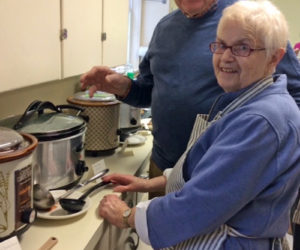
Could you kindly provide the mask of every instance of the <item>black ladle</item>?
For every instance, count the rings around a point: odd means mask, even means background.
[[[112,182],[104,182],[104,181],[95,185],[89,189],[81,196],[77,199],[63,198],[59,200],[59,202],[62,208],[67,211],[71,213],[75,213],[81,211],[85,204],[85,198],[91,193],[95,190],[99,188],[107,185],[111,183]]]

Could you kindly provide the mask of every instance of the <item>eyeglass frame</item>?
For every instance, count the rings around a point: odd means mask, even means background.
[[[230,46],[225,45],[224,43],[218,42],[211,42],[209,45],[210,51],[214,54],[224,54],[227,49],[229,48],[232,54],[236,56],[242,57],[246,57],[250,56],[251,53],[255,51],[260,51],[267,50],[264,48],[256,48],[254,49],[249,46],[250,45],[244,44],[238,44]],[[249,48],[249,51],[247,55],[241,55],[235,52],[233,49],[236,46],[245,46]],[[223,45],[224,47],[224,48],[223,52],[217,52],[212,49],[215,44],[219,45]]]

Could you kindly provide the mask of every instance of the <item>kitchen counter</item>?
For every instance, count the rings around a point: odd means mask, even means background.
[[[20,240],[20,244],[23,250],[37,250],[51,237],[56,237],[58,241],[56,245],[51,249],[56,250],[64,250],[68,249],[77,250],[75,249],[82,250],[84,249],[89,250],[94,248],[101,237],[103,237],[104,232],[103,219],[97,215],[97,209],[99,202],[103,197],[105,195],[113,192],[111,187],[107,187],[99,191],[95,191],[90,197],[91,205],[87,212],[76,217],[62,220],[50,220],[37,218],[35,222],[30,226],[28,230],[21,235]],[[142,170],[148,166],[148,162],[152,146],[152,136],[148,135],[144,144],[142,145],[127,147],[123,153],[120,152],[121,148],[116,149],[116,151],[112,156],[98,157],[86,157],[86,162],[89,167],[95,163],[103,159],[107,168],[113,173],[133,174],[138,175]],[[89,172],[82,178],[87,178],[92,174]],[[89,187],[88,185],[85,189]]]

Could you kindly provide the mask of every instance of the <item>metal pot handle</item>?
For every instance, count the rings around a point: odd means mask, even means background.
[[[45,109],[49,109],[58,112],[56,113],[61,113],[61,110],[51,102],[47,101],[40,103],[36,109],[40,115],[41,114],[45,112],[44,111]]]
[[[84,121],[88,123],[89,121],[89,116],[81,114],[81,113],[85,111],[85,109],[81,107],[76,106],[74,105],[65,104],[61,105],[57,105],[56,107],[62,111],[64,109],[73,109],[79,111],[76,113],[76,117],[77,116],[81,117]]]
[[[30,119],[32,115],[33,115],[37,108],[42,102],[43,101],[37,100],[36,100],[29,104],[29,105],[26,109],[23,114],[13,127],[16,131],[17,130],[22,127],[25,122]]]
[[[30,103],[23,114],[13,127],[16,130],[20,129],[24,124],[27,121],[31,119],[35,112],[38,112],[38,114],[42,114],[44,111],[44,109],[48,108],[52,110],[57,112],[61,112],[54,104],[48,101],[43,102],[38,100],[36,100],[31,103]]]
[[[30,111],[33,110],[35,111],[37,109],[38,105],[39,105],[43,102],[39,100],[36,100],[31,103],[29,105],[25,111],[24,114],[25,114]]]
[[[73,109],[79,111],[77,114],[78,116],[82,111],[83,113],[85,109],[74,105],[62,104],[64,105],[57,105],[56,107],[60,110],[62,111],[64,109]]]

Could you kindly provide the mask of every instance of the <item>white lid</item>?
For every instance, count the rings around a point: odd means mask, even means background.
[[[111,94],[106,92],[98,91],[95,92],[93,97],[91,97],[90,98],[88,90],[83,92],[79,92],[74,95],[74,99],[88,101],[99,101],[104,102],[115,101],[116,99],[115,95]]]
[[[12,129],[4,127],[0,127],[0,152],[12,151],[13,149],[18,147],[24,140],[23,136],[21,135],[16,131]]]

